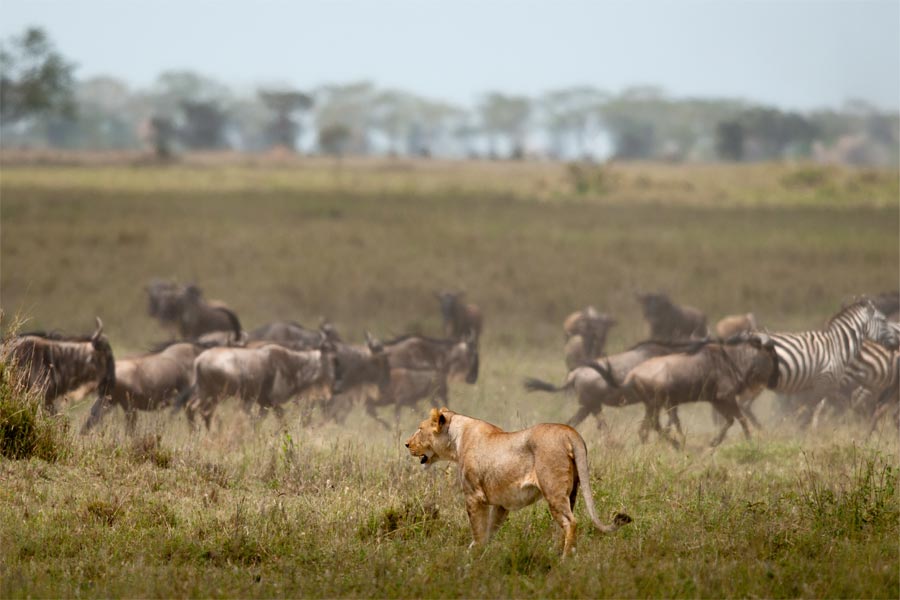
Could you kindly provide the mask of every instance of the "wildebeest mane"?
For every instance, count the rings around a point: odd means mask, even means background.
[[[426,342],[447,346],[455,346],[458,342],[457,340],[440,338],[436,338],[419,334],[410,333],[401,335],[393,339],[380,342],[385,346],[397,344],[413,338],[418,338]]]
[[[92,341],[92,335],[72,335],[56,330],[48,331],[38,330],[36,331],[21,332],[12,337],[16,338],[31,337],[38,337],[44,339],[55,341],[75,342],[78,343]]]
[[[146,354],[156,354],[165,350],[174,345],[187,343],[192,345],[196,348],[210,349],[219,345],[213,341],[202,342],[197,340],[180,340],[174,339],[155,343],[146,349]]]
[[[716,340],[709,338],[698,340],[678,340],[650,339],[639,342],[627,350],[628,351],[639,349],[644,346],[653,345],[661,346],[665,348],[670,348],[674,352],[689,354],[695,354],[710,343],[714,343]]]

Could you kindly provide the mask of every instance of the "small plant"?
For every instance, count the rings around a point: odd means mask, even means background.
[[[169,449],[162,446],[161,441],[161,436],[158,434],[147,434],[133,440],[131,450],[131,456],[137,462],[149,462],[160,468],[168,468],[172,464],[173,454]]]
[[[404,539],[408,539],[421,535],[430,536],[438,526],[439,512],[437,507],[431,504],[423,504],[409,500],[400,507],[392,506],[370,516],[369,520],[361,527],[360,537],[364,539],[374,537],[380,538],[398,536]]]
[[[786,188],[790,188],[794,189],[801,188],[816,188],[821,187],[830,180],[830,173],[827,169],[820,167],[803,167],[788,173],[781,177],[781,184]]]
[[[610,180],[609,175],[601,165],[595,165],[590,163],[574,162],[568,164],[567,171],[570,182],[577,193],[582,195],[591,193],[600,194],[605,192],[609,187]]]
[[[39,458],[53,463],[68,454],[71,448],[67,434],[69,421],[62,416],[51,416],[45,412],[40,394],[27,388],[14,369],[7,365],[0,365],[0,455],[10,459]]]

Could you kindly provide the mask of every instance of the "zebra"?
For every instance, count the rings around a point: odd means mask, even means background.
[[[895,346],[898,341],[898,333],[868,299],[862,299],[848,305],[830,319],[824,330],[793,333],[771,333],[770,337],[774,341],[779,364],[778,384],[772,390],[787,396],[802,393],[820,405],[819,401],[835,394],[843,381],[849,366],[860,352],[864,339],[888,346]],[[806,425],[813,421],[811,416],[801,424]]]
[[[850,391],[850,403],[853,408],[870,416],[870,427],[868,435],[872,435],[881,419],[891,407],[900,403],[900,350],[888,348],[870,341],[864,341],[859,354],[849,366],[844,382],[844,389]]]

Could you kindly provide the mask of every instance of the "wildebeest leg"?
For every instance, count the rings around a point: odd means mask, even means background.
[[[137,415],[137,409],[133,406],[128,406],[125,411],[126,425],[126,433],[129,435],[134,435],[136,429]]]
[[[80,433],[83,435],[99,423],[102,419],[113,407],[112,403],[108,401],[106,397],[98,397],[91,409],[89,417],[83,426]]]
[[[640,425],[639,432],[639,437],[642,444],[646,443],[649,435],[649,430],[653,427],[652,422],[654,418],[657,418],[658,414],[654,408],[652,401],[644,400],[645,410],[645,414]]]
[[[748,440],[750,435],[746,420],[742,414],[734,398],[723,400],[714,403],[714,406],[726,421],[719,433],[710,445],[714,447],[720,444],[737,417],[745,431]]]
[[[677,406],[669,406],[666,411],[667,415],[667,431],[674,425],[675,428],[679,436],[683,439],[685,436],[681,424],[678,412]]]
[[[737,401],[738,405],[742,412],[757,430],[762,430],[763,428],[760,422],[757,418],[752,410],[752,404],[758,396],[758,392],[747,396],[738,396]]]
[[[366,412],[370,417],[380,424],[386,429],[390,430],[390,425],[376,413],[376,405],[375,401],[371,398],[366,398],[365,404]]]
[[[591,407],[581,405],[576,413],[569,419],[567,423],[569,426],[574,428],[581,424],[591,413],[592,411]],[[599,410],[597,414],[598,422],[600,418],[601,420],[600,412]]]

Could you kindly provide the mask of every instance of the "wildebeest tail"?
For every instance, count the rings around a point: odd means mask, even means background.
[[[608,360],[606,360],[604,365],[602,365],[597,362],[592,362],[586,365],[599,373],[606,383],[613,388],[620,388],[621,384],[615,380],[615,378],[612,373]]]
[[[186,404],[197,390],[196,384],[194,384],[181,391],[174,401],[172,412],[174,414],[183,409]]]
[[[559,386],[553,384],[536,378],[529,378],[524,378],[523,385],[527,392],[534,392],[539,391],[544,392],[555,393],[567,390],[569,387],[569,381],[567,380],[566,384]]]
[[[236,314],[231,310],[225,307],[216,307],[216,309],[224,313],[227,317],[232,327],[235,341],[241,341],[243,332],[241,324]]]

